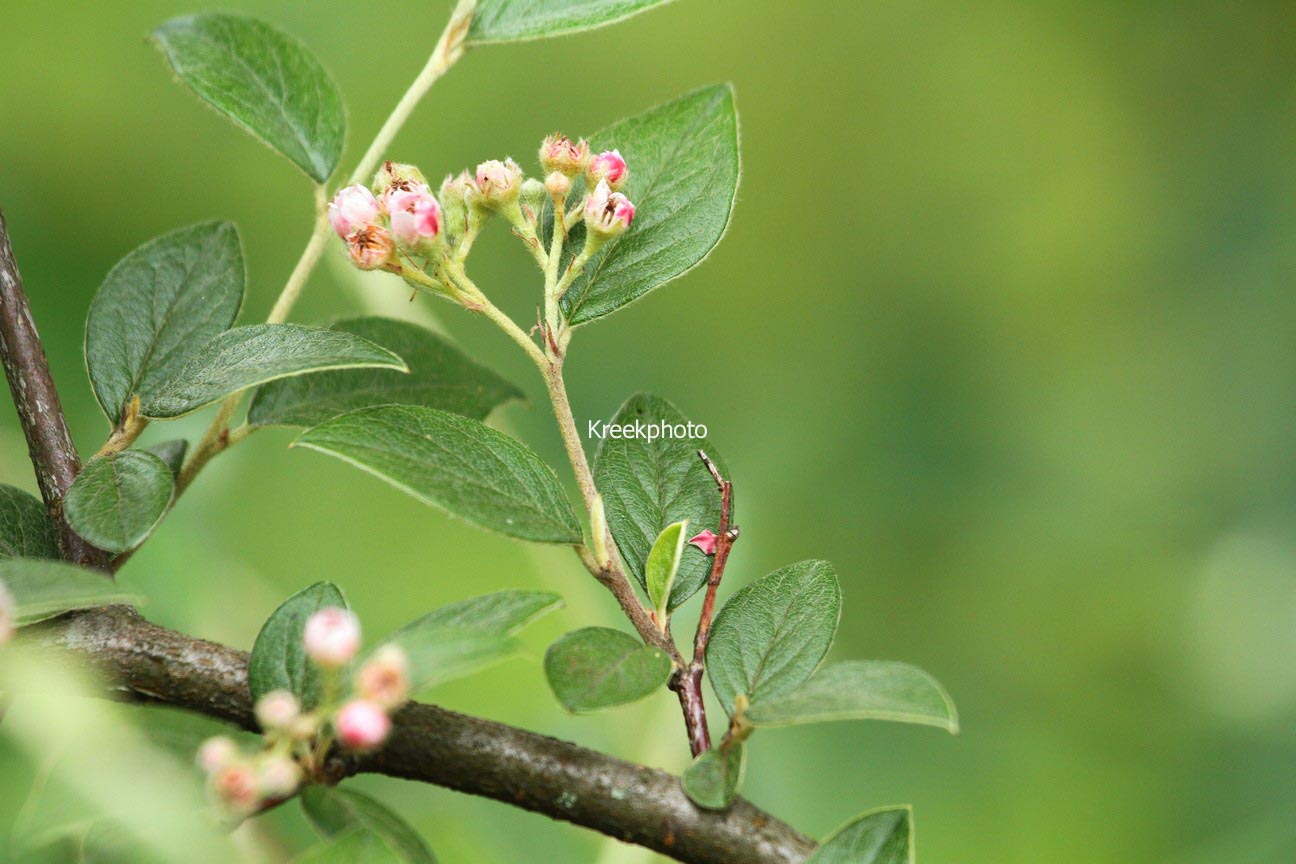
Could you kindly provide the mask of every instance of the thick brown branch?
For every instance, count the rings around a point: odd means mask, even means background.
[[[34,324],[3,216],[0,211],[0,357],[26,439],[39,488],[51,518],[57,527],[62,558],[90,566],[104,567],[108,557],[76,535],[62,517],[62,497],[80,469],[80,464],[52,378],[46,357]]]
[[[433,784],[489,798],[586,827],[691,864],[794,864],[805,861],[816,845],[790,827],[741,799],[723,813],[699,809],[686,798],[675,776],[531,732],[423,704],[410,704],[397,713],[392,737],[382,751],[351,763],[339,763],[336,773],[371,772]],[[73,615],[24,630],[26,640],[43,650],[75,653],[99,673],[105,686],[117,695],[163,703],[254,729],[245,653],[153,625],[128,608],[112,607]]]

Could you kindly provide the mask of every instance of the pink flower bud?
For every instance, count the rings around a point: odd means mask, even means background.
[[[369,189],[357,184],[340,190],[328,206],[328,214],[331,225],[340,238],[346,239],[353,232],[365,226],[375,224],[380,214],[379,203]]]
[[[361,270],[394,269],[399,273],[399,266],[395,262],[395,244],[390,232],[378,225],[365,225],[347,235],[348,252],[354,265]]]
[[[213,774],[233,762],[237,757],[239,753],[237,746],[233,740],[226,736],[215,736],[204,741],[197,752],[197,763],[207,774]]]
[[[628,166],[618,150],[612,150],[603,152],[593,157],[587,171],[587,181],[589,186],[597,186],[598,182],[605,180],[612,190],[619,190],[624,186],[628,178]]]
[[[300,715],[300,704],[293,694],[285,690],[276,690],[262,696],[255,704],[255,714],[262,729],[268,732],[288,730]]]
[[[709,530],[705,530],[686,541],[689,544],[693,545],[706,555],[710,556],[716,553],[718,542],[718,535]]]
[[[489,160],[478,165],[475,178],[477,190],[488,205],[497,205],[516,200],[522,183],[522,173],[520,168],[511,158],[502,162],[498,160]]]
[[[356,677],[357,692],[362,698],[388,709],[393,709],[405,702],[408,697],[409,683],[408,659],[405,651],[398,646],[388,644],[378,649],[371,658],[362,665]]]
[[[354,614],[345,609],[330,607],[314,613],[308,620],[304,629],[303,644],[306,653],[311,660],[322,667],[331,668],[341,667],[353,659],[360,645],[361,632],[358,620]]]
[[[216,773],[212,780],[212,789],[221,802],[234,811],[247,813],[255,810],[261,799],[257,775],[249,764],[242,762],[235,762],[225,766]]]
[[[294,793],[301,783],[303,775],[301,769],[293,759],[285,755],[269,755],[258,765],[257,778],[260,795],[264,798],[284,798]]]
[[[539,155],[540,162],[546,174],[558,172],[570,177],[575,177],[584,172],[590,163],[590,147],[584,139],[574,142],[565,135],[555,134],[547,137],[542,144]]]
[[[587,201],[585,211],[585,222],[588,229],[592,234],[608,238],[625,232],[633,221],[636,207],[622,194],[612,192],[606,181],[600,181]]]
[[[419,186],[413,189],[389,191],[386,200],[392,232],[398,240],[406,246],[414,247],[424,240],[436,238],[441,232],[442,211],[439,203],[426,186]]]
[[[12,638],[16,627],[17,611],[16,602],[4,583],[0,580],[0,646],[7,644]]]
[[[391,728],[390,720],[381,706],[363,699],[355,699],[343,705],[334,718],[333,723],[340,743],[348,749],[362,751],[377,748],[386,740]]]

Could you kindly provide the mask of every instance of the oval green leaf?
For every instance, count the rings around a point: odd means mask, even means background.
[[[467,676],[514,656],[520,650],[517,641],[504,635],[481,632],[470,628],[427,625],[405,626],[384,641],[397,645],[405,651],[409,662],[410,693],[415,694],[446,682]]]
[[[443,411],[413,406],[379,406],[336,417],[302,434],[293,444],[333,455],[379,477],[420,500],[508,536],[542,542],[573,544],[581,542],[581,528],[553,471],[528,447],[480,422]]]
[[[385,368],[348,369],[308,374],[272,382],[258,389],[249,407],[248,422],[254,425],[313,426],[339,415],[363,408],[386,404],[420,405],[484,420],[494,408],[510,400],[525,398],[522,391],[492,371],[474,362],[445,339],[415,324],[381,317],[363,317],[334,322],[329,329],[348,332],[397,354],[408,367],[408,374]]]
[[[341,155],[345,137],[345,119],[341,95],[323,67],[299,42],[260,20],[224,14],[205,14],[174,19],[154,30],[154,35],[181,81],[199,96],[259,140],[281,153],[317,182],[324,183],[333,172]]]
[[[603,436],[596,455],[594,469],[596,484],[603,496],[608,525],[626,567],[647,591],[646,567],[649,553],[660,532],[673,523],[684,519],[697,528],[718,527],[720,519],[720,492],[697,452],[704,449],[725,477],[728,469],[710,442],[706,438],[615,437]],[[623,404],[610,423],[620,427],[662,424],[687,427],[689,421],[669,401],[648,394],[637,394]],[[684,546],[668,607],[673,610],[685,602],[706,583],[712,560],[693,546]]]
[[[822,561],[806,561],[784,567],[737,592],[724,606],[713,623],[706,658],[709,678],[726,711],[733,716],[736,697],[743,694],[751,704],[769,700],[795,688],[809,677],[830,647],[839,621],[841,596],[837,578],[830,564]]]
[[[23,558],[55,559],[59,556],[56,536],[43,504],[40,500],[22,490],[6,484],[0,484],[0,559]]]
[[[544,667],[550,685],[560,702],[572,713],[586,712],[636,701],[647,696],[666,684],[672,670],[670,658],[660,649],[645,645],[632,635],[610,628],[590,627],[567,633],[552,644],[545,654]]]
[[[480,0],[467,37],[471,45],[538,39],[602,27],[623,20],[655,6],[662,5],[670,0]]]
[[[820,848],[807,860],[806,864],[915,864],[911,807],[876,809],[863,814],[840,828],[824,840]]]
[[[684,791],[693,802],[704,809],[723,810],[731,804],[740,789],[745,768],[746,756],[745,744],[740,743],[705,751],[697,757],[685,772],[682,779]]]
[[[255,641],[249,661],[248,676],[249,686],[254,700],[273,690],[287,690],[297,696],[306,709],[312,708],[319,703],[322,683],[318,671],[305,655],[303,639],[306,622],[316,612],[325,608],[347,608],[346,600],[339,589],[329,582],[319,582],[301,590],[290,597],[274,611],[264,624]]]
[[[141,598],[137,594],[124,590],[103,573],[75,566],[64,562],[40,559],[18,559],[0,560],[0,581],[13,596],[17,609],[16,624],[22,626],[38,622],[70,611],[114,604],[138,604]]]
[[[561,606],[563,602],[561,597],[554,592],[525,590],[506,590],[461,600],[438,608],[408,623],[393,633],[389,639],[396,639],[406,631],[421,628],[471,629],[481,633],[503,636],[512,636],[540,616]]]
[[[227,330],[214,338],[191,358],[173,377],[142,397],[140,411],[143,416],[161,419],[179,417],[240,391],[272,380],[325,370],[376,367],[406,371],[400,356],[348,332],[288,324],[259,324]]]
[[[209,341],[232,326],[244,298],[245,264],[236,228],[229,222],[208,222],[177,230],[148,242],[125,256],[108,274],[91,303],[86,325],[85,359],[96,398],[112,424],[119,424],[133,395],[148,396],[179,371]]]
[[[403,818],[375,799],[347,788],[312,785],[303,789],[300,797],[305,815],[321,834],[330,838],[358,828],[368,831],[382,838],[403,864],[435,864],[435,857],[423,838]]]
[[[688,520],[683,520],[669,525],[659,534],[650,551],[645,567],[645,577],[647,593],[660,619],[666,615],[671,592],[680,566],[685,540]]]
[[[908,664],[890,661],[845,661],[819,670],[800,686],[779,695],[753,699],[751,706],[742,713],[744,721],[754,726],[769,727],[844,720],[882,720],[935,726],[956,734],[959,728],[957,712],[952,700],[938,682],[926,672]]]
[[[123,553],[141,544],[160,522],[169,507],[174,491],[174,478],[171,469],[157,456],[149,452],[128,450],[97,458],[88,463],[72,484],[64,499],[64,513],[69,523],[78,534],[96,546],[111,553]]]
[[[732,87],[723,84],[702,89],[601,131],[590,139],[596,150],[618,148],[631,168],[626,193],[637,207],[635,221],[628,233],[609,242],[591,261],[563,297],[563,309],[570,323],[580,325],[615,311],[700,264],[724,235],[733,210],[740,172],[737,118]]]

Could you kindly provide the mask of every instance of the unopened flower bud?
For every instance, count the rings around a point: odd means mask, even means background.
[[[295,741],[308,741],[316,737],[320,730],[320,717],[313,713],[305,713],[298,716],[287,731],[290,738]]]
[[[389,710],[398,707],[408,699],[409,677],[408,658],[405,651],[396,645],[387,644],[381,647],[360,668],[356,676],[356,690],[361,697]]]
[[[585,223],[590,235],[606,239],[624,233],[632,223],[636,207],[622,194],[611,191],[606,181],[600,181],[596,188],[587,201],[585,209]]]
[[[587,183],[590,187],[596,187],[600,181],[606,181],[612,191],[621,190],[628,179],[628,166],[617,149],[600,153],[593,157],[586,173]]]
[[[387,206],[387,198],[390,193],[398,191],[410,191],[420,187],[427,188],[427,182],[421,171],[416,166],[387,160],[374,176],[372,190],[383,205]]]
[[[535,223],[542,212],[545,203],[549,197],[545,183],[534,178],[529,178],[522,183],[519,201],[519,205],[526,219],[530,222]]]
[[[303,775],[300,767],[291,757],[284,755],[269,755],[259,763],[257,773],[257,777],[260,795],[265,798],[284,798],[294,793],[300,785]]]
[[[424,184],[413,189],[391,191],[386,198],[392,232],[399,241],[407,247],[416,248],[422,245],[426,246],[440,235],[442,228],[442,207]]]
[[[361,634],[359,622],[355,615],[347,610],[335,607],[328,607],[318,611],[309,618],[304,629],[303,644],[306,653],[311,660],[322,667],[331,668],[341,667],[353,659],[359,648]]]
[[[214,775],[212,781],[212,788],[219,800],[230,809],[234,811],[247,813],[255,810],[261,799],[257,775],[251,765],[245,762],[235,762],[225,766]]]
[[[333,724],[340,743],[348,749],[362,751],[375,749],[386,740],[392,723],[381,706],[363,699],[357,699],[344,704],[334,717]]]
[[[493,207],[497,207],[517,201],[522,181],[522,173],[520,167],[509,158],[504,161],[489,160],[478,165],[475,177],[477,190],[484,204]]]
[[[0,646],[7,644],[12,638],[16,627],[17,611],[16,602],[4,583],[0,580]]]
[[[590,162],[590,147],[584,139],[574,142],[565,135],[555,134],[547,137],[542,144],[539,155],[540,162],[546,174],[558,172],[572,178],[577,177],[585,171]]]
[[[284,731],[290,728],[300,714],[301,707],[296,697],[286,690],[275,690],[264,695],[255,703],[255,714],[261,728],[266,731]]]
[[[686,541],[689,544],[693,545],[706,555],[710,556],[716,553],[718,541],[718,536],[710,530],[705,530]]]
[[[565,202],[570,192],[572,183],[570,178],[566,175],[560,172],[555,171],[550,173],[546,178],[545,183],[545,188],[552,199],[556,202]]]
[[[328,215],[331,226],[340,238],[347,239],[350,234],[363,227],[374,224],[380,216],[380,204],[369,189],[357,184],[340,190],[328,206]]]
[[[373,270],[387,268],[395,264],[395,244],[389,230],[377,225],[365,225],[347,235],[348,252],[353,263],[357,268],[364,270]]]
[[[227,736],[215,736],[204,741],[198,750],[196,760],[200,768],[208,774],[213,774],[233,762],[237,757],[239,753],[236,743]]]

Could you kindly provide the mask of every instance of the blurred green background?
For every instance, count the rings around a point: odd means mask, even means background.
[[[869,723],[764,731],[751,746],[746,794],[816,837],[864,808],[907,801],[917,806],[920,861],[967,864],[1296,861],[1296,479],[1291,430],[1296,400],[1296,159],[1296,8],[1287,3],[690,1],[582,36],[474,51],[434,90],[390,152],[436,175],[510,153],[528,166],[544,133],[589,131],[708,82],[733,80],[742,120],[745,175],[733,229],[706,266],[577,335],[568,374],[578,421],[608,417],[632,391],[656,391],[708,426],[737,478],[743,538],[730,567],[728,591],[783,564],[813,556],[833,560],[844,582],[844,625],[832,656],[907,659],[935,673],[960,703],[963,735]],[[79,446],[92,453],[106,433],[80,359],[84,314],[101,277],[122,254],[160,232],[214,216],[240,225],[251,274],[244,323],[266,313],[309,233],[309,182],[180,88],[144,35],[161,20],[196,9],[192,1],[5,3],[0,60],[0,200]],[[287,449],[289,431],[261,433],[214,465],[120,578],[148,595],[153,620],[245,647],[282,596],[321,577],[340,582],[374,634],[442,602],[509,586],[559,590],[569,605],[526,633],[532,655],[442,690],[439,702],[679,771],[688,761],[673,695],[591,717],[567,717],[547,691],[537,660],[552,637],[582,623],[618,624],[616,608],[566,551],[518,545],[448,518],[332,459]],[[255,13],[306,41],[339,81],[349,107],[349,166],[422,64],[442,25],[449,2],[222,2],[220,8]],[[416,822],[446,862],[642,862],[651,857],[558,822],[436,789],[367,777],[358,781]],[[344,267],[317,270],[297,321],[364,309],[437,320],[467,348],[526,387],[534,407],[508,406],[495,419],[558,464],[562,451],[533,371],[507,339],[458,311],[409,299],[397,280],[359,283]],[[529,319],[538,288],[529,258],[499,229],[473,257],[477,281],[517,318]],[[11,824],[44,764],[6,737],[0,745],[0,830]],[[34,490],[16,417],[0,407],[0,478]],[[269,847],[291,848],[310,832],[290,807],[255,829]],[[177,424],[194,437],[209,416]]]

